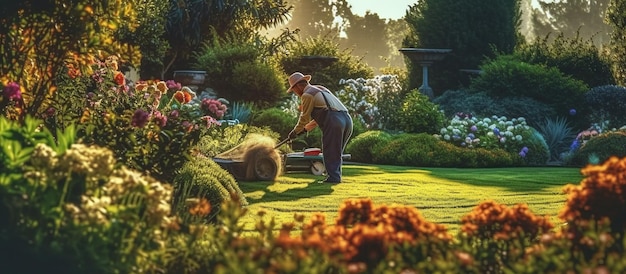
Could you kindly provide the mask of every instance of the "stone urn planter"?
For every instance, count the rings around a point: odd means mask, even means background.
[[[177,82],[181,83],[181,85],[189,87],[195,91],[200,87],[204,85],[206,80],[207,75],[206,71],[186,70],[176,70],[173,74],[173,79]]]
[[[432,65],[434,62],[439,61],[444,59],[445,55],[452,51],[451,49],[437,49],[415,48],[401,48],[399,51],[412,60],[422,66],[423,82],[418,90],[429,97],[432,100],[434,97],[432,88],[428,85],[428,67]]]

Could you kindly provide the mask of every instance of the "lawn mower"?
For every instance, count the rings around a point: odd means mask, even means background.
[[[310,172],[315,175],[325,175],[326,171],[323,161],[323,156],[322,152],[320,148],[307,148],[300,152],[285,153],[282,157],[283,171],[288,172],[301,171]],[[279,143],[274,147],[277,149],[282,145],[291,141],[291,139],[287,138]],[[351,154],[343,154],[342,157],[344,160],[348,160],[351,158]]]
[[[254,136],[245,140],[245,141],[229,150],[215,156],[213,160],[223,168],[233,175],[236,179],[244,181],[274,181],[278,175],[287,172],[301,171],[310,172],[315,175],[324,175],[326,171],[323,162],[323,155],[320,148],[308,148],[301,152],[294,152],[280,155],[278,148],[282,145],[291,141],[289,137],[275,145],[271,138],[264,136]],[[343,154],[343,160],[350,160],[351,154]]]

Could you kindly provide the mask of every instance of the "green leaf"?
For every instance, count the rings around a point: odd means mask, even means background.
[[[22,166],[25,162],[29,160],[31,153],[35,149],[31,147],[27,148],[23,148],[19,142],[15,141],[11,141],[9,142],[5,142],[2,147],[3,152],[6,156],[10,163],[9,166],[10,168],[14,168]]]

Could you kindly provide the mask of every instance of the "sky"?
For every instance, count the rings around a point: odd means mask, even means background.
[[[363,16],[368,9],[372,13],[377,13],[381,18],[390,19],[399,19],[403,17],[406,13],[408,6],[412,5],[418,2],[418,0],[346,0],[352,7],[352,12],[358,15]]]
[[[352,7],[352,12],[358,15],[363,16],[367,10],[371,11],[373,13],[377,13],[381,18],[390,19],[399,19],[403,17],[406,13],[406,11],[410,5],[416,4],[419,0],[346,0]],[[533,0],[533,6],[537,8],[537,1]]]

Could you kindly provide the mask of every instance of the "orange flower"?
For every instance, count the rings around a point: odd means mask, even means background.
[[[184,91],[180,90],[182,91],[177,91],[174,95],[174,99],[178,101],[179,103],[184,104],[189,103],[192,99],[192,94],[191,94],[188,92]]]
[[[115,83],[121,86],[125,84],[125,78],[124,74],[118,71],[115,75],[114,78]]]
[[[137,83],[135,87],[136,90],[139,91],[146,91],[146,90],[148,86],[145,82],[141,82],[143,83]]]
[[[160,91],[162,93],[160,94],[165,94],[167,91],[168,90],[167,85],[165,81],[160,81],[156,83],[156,89]]]

